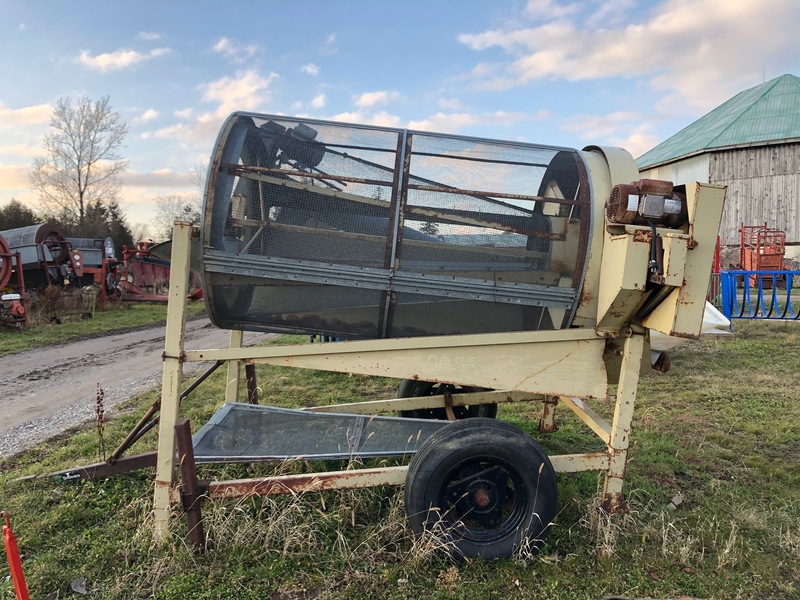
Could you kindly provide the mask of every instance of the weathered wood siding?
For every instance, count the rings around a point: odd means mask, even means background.
[[[766,223],[768,227],[786,231],[786,242],[800,242],[800,212],[797,207],[800,200],[800,143],[731,150],[711,153],[709,165],[709,182],[728,186],[720,231],[722,244],[739,244],[738,228],[742,225],[757,225]]]

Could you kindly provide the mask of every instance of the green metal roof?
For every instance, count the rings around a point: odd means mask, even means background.
[[[681,158],[717,148],[766,143],[772,141],[800,138],[800,77],[787,74],[741,92],[649,151],[637,159],[637,164],[640,169],[674,161]]]

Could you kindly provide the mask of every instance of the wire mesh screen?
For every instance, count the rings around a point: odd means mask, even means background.
[[[234,403],[225,403],[212,417],[210,421],[193,436],[195,458],[198,463],[286,460],[299,458],[312,459],[342,459],[412,455],[430,435],[448,423],[444,421],[327,413],[316,413],[273,407]]]
[[[584,166],[577,152],[563,149],[264,115],[236,114],[229,119],[220,135],[211,168],[204,212],[204,287],[210,313],[216,324],[225,328],[320,333],[353,338],[363,338],[542,329],[567,326],[576,302],[587,242],[589,191]]]

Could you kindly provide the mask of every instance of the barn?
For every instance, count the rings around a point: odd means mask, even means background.
[[[726,202],[720,229],[721,243],[725,245],[739,245],[739,228],[743,225],[763,225],[786,232],[786,255],[795,257],[800,255],[800,112],[800,77],[786,74],[741,92],[643,155],[637,161],[642,177],[669,180],[678,185],[692,180],[727,185]]]

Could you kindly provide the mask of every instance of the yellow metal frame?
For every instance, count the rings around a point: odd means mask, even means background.
[[[178,223],[174,231],[162,392],[162,407],[154,501],[156,538],[168,537],[170,509],[180,500],[176,486],[174,426],[178,418],[179,383],[184,362],[228,360],[226,400],[233,401],[240,381],[238,365],[243,361],[293,367],[402,378],[418,378],[507,391],[452,395],[454,405],[548,400],[555,397],[579,416],[606,446],[605,452],[549,456],[557,472],[606,471],[608,508],[615,508],[619,501],[640,364],[646,344],[644,330],[625,332],[623,367],[624,374],[617,392],[614,422],[609,424],[584,402],[593,399],[606,399],[608,391],[604,354],[609,336],[591,329],[358,341],[330,344],[241,348],[241,337],[232,333],[230,349],[185,350],[183,334],[188,257],[190,226]],[[229,498],[243,495],[402,484],[407,466],[297,476],[282,476],[250,481],[211,482],[207,494],[213,498]],[[367,414],[442,405],[442,396],[396,399],[310,408],[306,410]]]
[[[637,315],[647,299],[645,286],[649,228],[610,226],[600,216],[593,235],[603,235],[602,243],[592,245],[586,283],[596,294],[585,297],[576,317],[577,324],[594,322],[594,326],[577,329],[341,342],[330,344],[242,348],[241,332],[232,332],[229,349],[185,350],[184,332],[192,227],[177,222],[174,229],[161,401],[161,415],[154,499],[155,537],[162,540],[169,535],[169,515],[181,498],[176,483],[176,446],[174,429],[178,416],[183,362],[227,360],[226,402],[236,400],[240,381],[239,366],[243,361],[301,368],[434,381],[501,390],[451,396],[454,405],[530,401],[543,401],[540,431],[555,430],[554,409],[558,401],[574,412],[603,443],[604,451],[549,456],[556,472],[605,472],[603,506],[608,512],[624,507],[622,491],[641,364],[649,358],[648,330],[641,323],[668,334],[695,336],[699,333],[711,255],[722,209],[724,189],[700,184],[688,185],[690,223],[687,231],[659,229],[657,233],[666,243],[671,281],[677,283],[677,273],[684,272],[683,280],[644,316]],[[269,494],[402,484],[408,467],[394,467],[271,477],[266,479],[210,482],[206,494],[212,498],[231,498],[254,494]],[[443,396],[430,396],[345,404],[305,409],[360,414],[443,406]],[[616,162],[604,154],[606,162],[599,160],[600,149],[590,149],[587,160],[595,180],[613,179]],[[589,400],[608,400],[609,383],[617,382],[612,423],[607,422],[588,405]],[[676,264],[685,256],[685,265]]]

